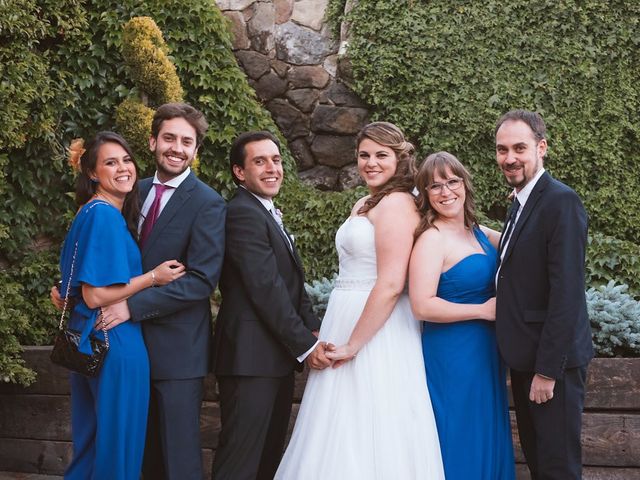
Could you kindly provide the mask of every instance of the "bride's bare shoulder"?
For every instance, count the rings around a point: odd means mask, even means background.
[[[367,200],[370,198],[370,195],[366,195],[366,196],[361,198],[356,202],[352,208],[350,215],[353,216],[357,216],[358,214],[359,209],[362,208]]]

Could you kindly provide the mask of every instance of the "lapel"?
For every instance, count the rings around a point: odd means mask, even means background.
[[[153,177],[148,177],[140,181],[139,186],[139,192],[140,204],[141,208],[153,184]]]
[[[184,203],[191,197],[193,190],[196,185],[197,181],[195,174],[191,172],[175,191],[160,214],[155,223],[142,251],[143,258],[153,245],[162,231],[171,221],[180,210]],[[151,185],[146,189],[147,195]],[[145,194],[142,198],[146,198]]]
[[[299,269],[302,268],[301,260],[298,255],[293,242],[290,238],[287,238],[287,234],[280,227],[273,216],[255,196],[242,187],[238,187],[238,194],[246,198],[251,202],[259,207],[260,211],[266,216],[271,229],[277,232]]]
[[[547,171],[539,179],[529,197],[527,200],[525,205],[516,224],[503,259],[501,263],[505,264],[508,260],[522,230],[539,200],[541,199],[544,191],[550,182],[551,177]]]

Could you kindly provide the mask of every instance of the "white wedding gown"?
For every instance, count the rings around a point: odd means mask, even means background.
[[[336,369],[312,370],[309,375],[293,434],[275,477],[279,480],[435,480],[444,478],[437,431],[427,386],[422,352],[419,321],[414,320],[407,295],[403,293],[383,327],[360,351],[354,359]],[[336,245],[339,256],[339,277],[332,292],[320,332],[320,339],[338,345],[346,343],[363,309],[376,277],[376,259],[373,226],[366,217],[349,217],[336,233]]]

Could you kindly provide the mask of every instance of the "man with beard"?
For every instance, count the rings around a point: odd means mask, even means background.
[[[547,150],[546,127],[539,113],[515,109],[503,115],[498,122],[495,131],[497,162],[507,182],[514,190],[514,198],[500,243],[500,260],[497,278],[496,332],[500,351],[511,372],[511,383],[521,444],[533,479],[581,480],[581,421],[587,365],[593,355],[590,325],[586,309],[584,267],[587,238],[587,216],[579,197],[572,189],[550,176],[543,167],[543,159]]]
[[[151,369],[151,392],[143,474],[149,480],[174,479],[203,479],[199,422],[204,378],[209,369],[211,334],[210,297],[219,279],[224,253],[224,229],[226,206],[221,196],[197,178],[190,167],[204,138],[208,125],[202,113],[188,104],[172,103],[160,106],[154,115],[149,146],[155,157],[157,170],[153,177],[142,180],[139,185],[142,204],[139,228],[143,267],[146,273],[167,259],[177,259],[186,266],[187,274],[170,284],[144,290],[121,303],[104,309],[104,318],[108,329],[127,319],[142,323]]]

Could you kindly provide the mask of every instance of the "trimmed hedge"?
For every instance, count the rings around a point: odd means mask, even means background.
[[[449,150],[468,166],[474,177],[478,204],[494,218],[504,218],[507,188],[495,164],[493,127],[501,114],[513,108],[526,108],[540,111],[548,126],[550,147],[546,167],[580,194],[589,212],[592,230],[637,243],[640,234],[640,149],[640,34],[640,2],[629,0],[610,2],[601,0],[531,1],[526,0],[469,2],[440,0],[426,2],[377,0],[358,0],[347,18],[352,28],[348,55],[351,62],[356,93],[377,109],[374,117],[391,121],[403,127],[419,144],[424,154],[439,150]]]

